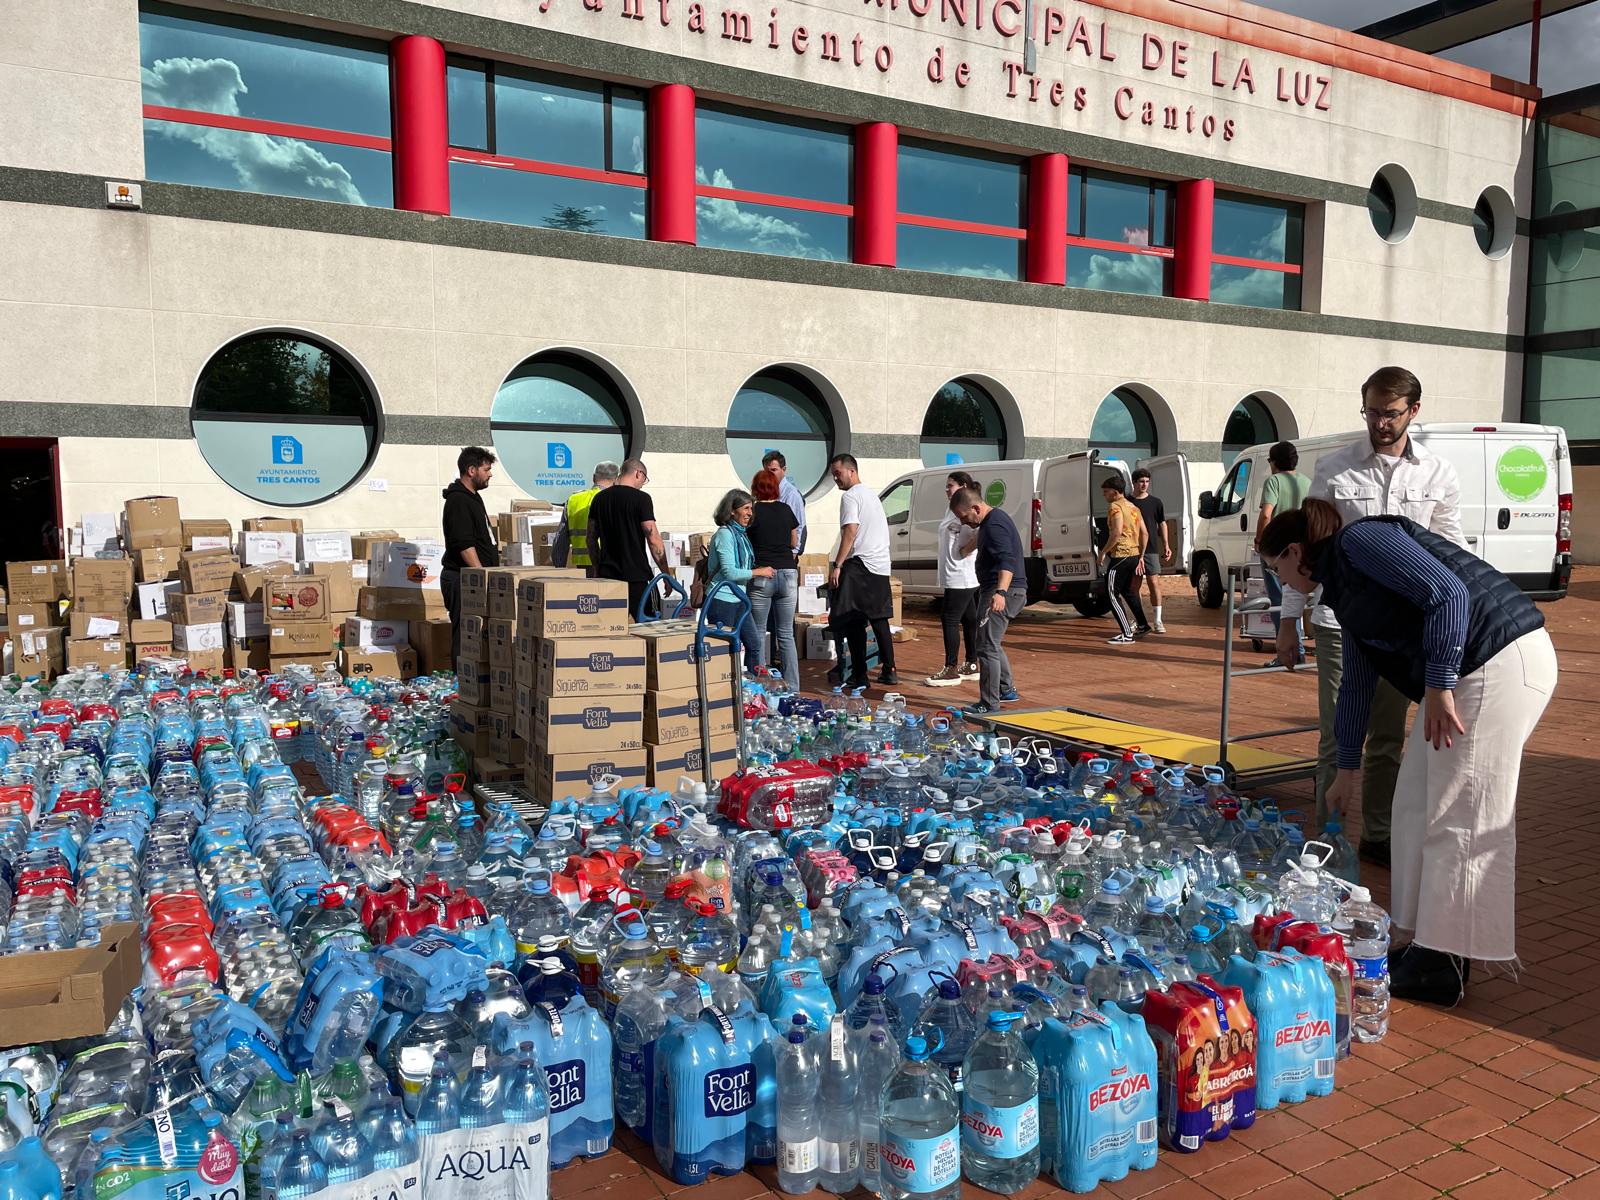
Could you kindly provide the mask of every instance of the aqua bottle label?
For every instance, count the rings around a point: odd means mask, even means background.
[[[414,1163],[407,1166],[375,1171],[357,1180],[329,1186],[319,1194],[319,1200],[422,1200],[421,1165]]]
[[[423,1138],[422,1157],[423,1193],[430,1200],[543,1200],[548,1188],[549,1162],[548,1124],[547,1120],[466,1130],[460,1129]],[[361,1196],[347,1200],[393,1200],[389,1196]],[[395,1200],[416,1200],[403,1194]]]
[[[881,1177],[902,1191],[915,1194],[937,1192],[957,1181],[960,1174],[960,1145],[956,1130],[952,1128],[948,1133],[926,1138],[900,1138],[885,1131],[880,1135],[879,1152],[879,1166]]]
[[[1004,1107],[989,1106],[975,1101],[969,1088],[963,1107],[962,1140],[964,1150],[992,1158],[1005,1159],[1020,1157],[1038,1148],[1040,1135],[1037,1097],[1019,1105]]]

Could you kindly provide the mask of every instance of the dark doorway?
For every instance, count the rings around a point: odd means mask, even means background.
[[[0,526],[0,552],[5,562],[36,560],[62,557],[61,515],[57,444],[54,439],[18,438],[0,438],[0,497],[8,518]]]

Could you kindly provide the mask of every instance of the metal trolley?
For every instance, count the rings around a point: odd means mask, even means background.
[[[1240,772],[1229,762],[1229,746],[1234,744],[1318,731],[1318,723],[1295,725],[1246,734],[1233,734],[1230,726],[1233,680],[1276,674],[1287,674],[1289,669],[1276,665],[1235,670],[1233,649],[1236,616],[1247,623],[1255,618],[1270,622],[1271,614],[1280,610],[1266,595],[1247,595],[1242,601],[1238,600],[1239,591],[1248,584],[1251,568],[1247,563],[1230,567],[1226,590],[1223,648],[1223,666],[1218,743],[1218,762],[1228,774],[1230,784],[1245,786],[1266,786],[1314,776],[1317,768],[1317,756],[1294,758],[1280,765]],[[1316,667],[1303,666],[1294,673],[1315,674]],[[1260,629],[1246,624],[1244,628],[1247,637]],[[1252,636],[1252,645],[1261,649],[1262,637]]]

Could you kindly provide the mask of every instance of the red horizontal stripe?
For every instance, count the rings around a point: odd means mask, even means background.
[[[697,184],[696,195],[713,198],[718,198],[846,217],[853,216],[853,205],[844,204],[737,189],[724,188]]]
[[[901,212],[898,217],[898,223],[920,227],[1011,238],[1024,241],[1027,236],[1027,229],[1002,226]]]
[[[1163,258],[1173,258],[1175,251],[1169,247],[1156,247],[1081,237],[1068,236],[1065,241],[1069,247],[1079,247],[1109,251],[1130,253]]]
[[[1298,275],[1302,273],[1302,266],[1293,264],[1225,255],[1213,254],[1213,262],[1218,264],[1268,270],[1288,274]]]
[[[640,175],[494,154],[452,147],[449,154],[452,161],[496,167],[526,172],[644,189],[647,185],[646,177]]]
[[[390,138],[223,114],[145,104],[143,108],[144,117],[151,119],[328,143],[387,152],[391,150]]]

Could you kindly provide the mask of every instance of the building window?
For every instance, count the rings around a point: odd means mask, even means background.
[[[453,215],[500,222],[638,238],[645,237],[645,97],[633,88],[452,56],[448,63],[451,210]]]
[[[491,432],[495,450],[508,475],[530,496],[558,503],[574,492],[589,487],[595,464],[607,461],[617,463],[628,457],[633,431],[628,402],[613,379],[593,361],[571,352],[549,351],[525,360],[508,376],[497,391],[491,412]]]
[[[1213,223],[1213,261],[1211,269],[1211,302],[1269,308],[1299,309],[1301,305],[1301,276],[1304,247],[1304,204],[1235,194],[1216,194]]]
[[[1229,415],[1222,437],[1222,461],[1225,466],[1232,463],[1242,451],[1252,446],[1277,442],[1278,438],[1276,422],[1266,404],[1258,395],[1252,394],[1239,402]]]
[[[1418,202],[1415,186],[1408,173],[1397,164],[1387,164],[1376,173],[1369,187],[1366,204],[1370,220],[1379,237],[1390,243],[1399,243],[1409,236],[1417,216]]]
[[[139,10],[140,56],[147,179],[167,182],[381,207],[393,206],[388,50],[380,43],[257,20],[148,3]]]
[[[1174,188],[1166,182],[1075,168],[1069,174],[1067,232],[1068,258],[1067,286],[1162,296],[1171,292],[1171,277]]]
[[[287,507],[310,505],[335,496],[366,472],[381,440],[380,412],[373,388],[348,358],[330,345],[304,334],[260,333],[242,336],[219,351],[201,371],[190,419],[199,448],[211,469],[231,487],[258,502]]]
[[[1510,197],[1501,187],[1489,187],[1482,192],[1475,205],[1473,215],[1474,234],[1480,250],[1485,256],[1494,259],[1501,259],[1510,251],[1516,232],[1515,210]]]
[[[897,262],[900,267],[949,274],[1011,280],[1022,279],[1025,238],[1025,172],[1021,160],[973,150],[956,150],[902,140],[898,149],[898,199]]]
[[[1149,407],[1131,388],[1116,388],[1103,399],[1093,419],[1089,437],[1089,447],[1118,458],[1132,460],[1154,456],[1157,448],[1155,425]]]
[[[815,385],[795,370],[775,366],[752,377],[739,390],[730,409],[726,432],[727,450],[738,478],[747,486],[762,467],[762,459],[767,450],[778,450],[786,456],[788,478],[803,493],[810,494],[826,478],[834,441],[834,425],[826,402]]]
[[[851,181],[851,139],[847,127],[701,104],[695,113],[696,186],[696,233],[699,246],[840,262],[850,261]]]
[[[1007,450],[1005,423],[1000,408],[985,388],[974,380],[961,378],[944,384],[932,399],[925,417],[921,435],[921,456],[925,466],[934,467],[1005,459]]]

